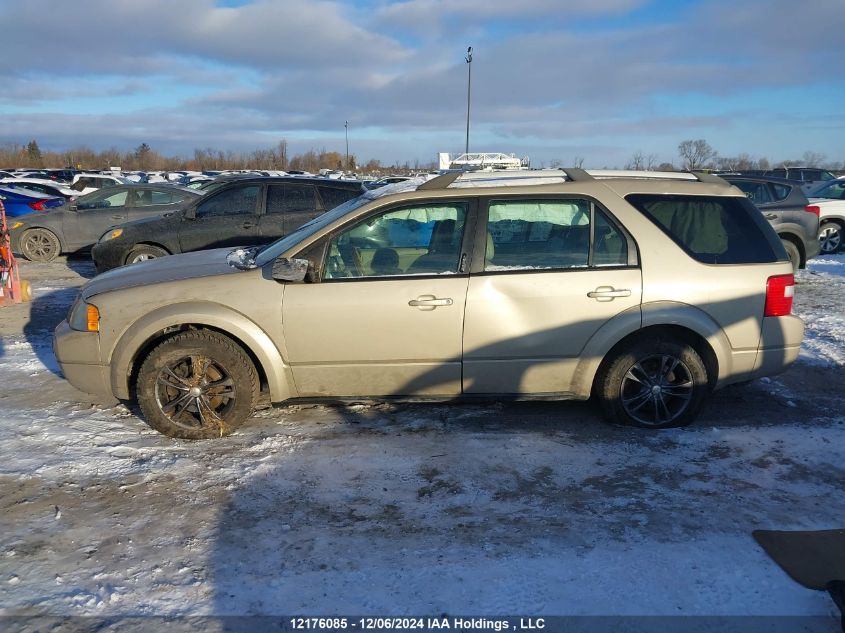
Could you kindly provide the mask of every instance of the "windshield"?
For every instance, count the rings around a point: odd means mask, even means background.
[[[365,195],[361,195],[346,202],[323,214],[303,225],[291,233],[268,245],[261,249],[255,259],[256,265],[260,267],[271,261],[297,244],[301,240],[335,221],[348,213],[372,201]]]
[[[349,213],[375,200],[392,194],[415,190],[418,186],[430,178],[430,176],[424,176],[389,185],[373,190],[369,190],[361,195],[346,202],[319,216],[313,220],[305,224],[286,236],[264,247],[255,258],[256,265],[260,267],[271,261],[294,246],[299,242]]]

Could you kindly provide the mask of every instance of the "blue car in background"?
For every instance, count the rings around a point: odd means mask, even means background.
[[[12,188],[0,186],[0,200],[2,200],[6,213],[7,217],[15,217],[37,212],[45,212],[56,207],[62,206],[65,202],[64,198],[46,195],[34,191],[30,191],[19,188]]]

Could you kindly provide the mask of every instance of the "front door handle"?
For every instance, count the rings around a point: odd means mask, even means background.
[[[408,305],[412,307],[417,307],[421,310],[428,311],[433,310],[437,307],[442,306],[449,306],[453,304],[453,299],[449,298],[437,298],[433,295],[422,295],[417,298],[408,302]]]
[[[123,220],[124,218],[124,216],[120,215],[110,215],[111,219],[119,220]]]
[[[587,297],[596,299],[598,301],[611,301],[617,297],[627,297],[631,296],[631,291],[628,289],[616,289],[611,286],[601,286],[592,291],[587,293]]]
[[[245,222],[242,224],[242,228],[247,229],[252,228],[256,225],[254,223],[250,222]]]
[[[774,213],[766,213],[764,217],[769,220],[773,220],[778,218],[778,215]]]

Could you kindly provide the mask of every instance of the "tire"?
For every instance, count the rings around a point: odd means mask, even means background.
[[[21,237],[20,246],[21,254],[28,260],[36,262],[49,262],[54,260],[61,252],[61,245],[57,236],[52,232],[46,229],[40,228],[36,228],[25,231]]]
[[[793,268],[793,273],[797,273],[800,267],[801,259],[800,252],[797,246],[789,240],[785,239],[781,239],[783,245],[786,251]]]
[[[706,366],[696,351],[688,344],[679,341],[650,338],[635,343],[621,350],[613,357],[608,359],[598,377],[595,392],[599,399],[603,413],[609,421],[642,428],[658,429],[687,426],[694,420],[710,390]]]
[[[136,393],[139,406],[148,425],[169,437],[187,439],[209,439],[225,436],[241,426],[254,410],[259,394],[259,381],[255,367],[245,352],[229,338],[209,330],[190,330],[172,336],[153,349],[141,365],[136,384]]]
[[[820,225],[818,237],[821,249],[821,253],[826,255],[835,253],[843,246],[843,238],[845,238],[843,227],[839,224],[835,222],[827,221]]]
[[[125,260],[125,264],[130,264],[166,256],[171,254],[163,248],[151,245],[139,245],[132,249],[127,256]]]

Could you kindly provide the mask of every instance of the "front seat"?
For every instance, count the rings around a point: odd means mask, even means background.
[[[433,228],[428,252],[415,260],[408,269],[408,273],[441,272],[452,272],[456,271],[460,244],[453,244],[456,221],[451,219],[435,221]]]

